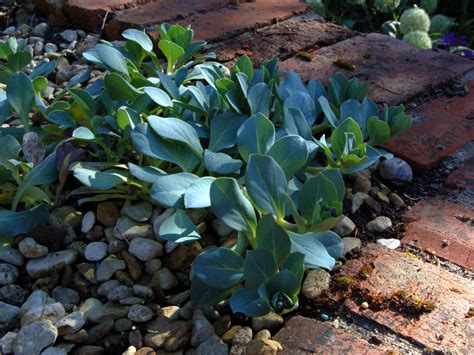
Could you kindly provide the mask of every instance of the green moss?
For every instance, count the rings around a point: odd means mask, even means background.
[[[333,64],[343,69],[349,70],[353,70],[355,69],[355,65],[351,62],[340,58],[333,62]]]
[[[304,51],[300,51],[296,53],[296,57],[297,57],[308,62],[310,62],[312,61],[312,57],[311,56],[308,52]]]

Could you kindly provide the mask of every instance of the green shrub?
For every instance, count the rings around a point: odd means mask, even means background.
[[[438,0],[421,0],[420,5],[420,7],[426,11],[427,13],[431,15],[432,14],[437,10],[438,4]]]
[[[207,247],[194,261],[191,291],[195,303],[202,307],[211,305],[231,295],[231,308],[255,317],[270,311],[284,313],[296,307],[304,266],[332,269],[343,248],[340,236],[330,231],[342,217],[342,203],[345,191],[342,175],[363,170],[388,154],[375,146],[409,129],[411,121],[403,106],[378,108],[366,95],[368,83],[337,74],[330,78],[327,88],[315,79],[304,84],[296,73],[289,73],[281,81],[276,60],[267,61],[257,70],[248,57],[242,56],[230,70],[212,61],[213,55],[199,56],[205,42],[193,42],[194,34],[191,29],[176,25],[161,25],[157,53],[153,52],[154,44],[143,31],[129,30],[124,32],[125,46],[117,48],[105,41],[83,54],[87,60],[106,70],[105,78],[83,88],[77,87],[89,80],[91,69],[72,80],[57,97],[48,103],[41,98],[41,90],[56,63],[43,62],[32,74],[2,72],[6,80],[19,76],[35,89],[33,97],[23,101],[7,93],[0,104],[6,112],[16,111],[24,115],[25,131],[30,125],[27,118],[32,107],[46,121],[34,129],[50,154],[24,177],[31,186],[51,183],[59,179],[58,190],[65,186],[68,170],[85,186],[76,191],[82,196],[78,203],[102,201],[108,199],[145,199],[175,211],[159,228],[160,239],[182,244],[202,238],[184,210],[191,208],[210,208],[221,221],[238,232],[237,242],[230,248]],[[42,165],[53,166],[55,174],[37,179],[27,177]],[[12,114],[4,114],[4,120],[10,119]],[[74,198],[75,191],[67,195]]]
[[[413,45],[421,49],[431,49],[432,47],[432,43],[431,39],[428,34],[428,33],[421,31],[414,31],[406,34],[403,38],[404,41]]]
[[[431,18],[431,21],[430,32],[433,33],[443,34],[448,32],[454,25],[455,24],[453,19],[444,15],[436,15]]]
[[[398,8],[401,0],[375,0],[374,3],[374,7],[379,11],[383,13],[388,13],[392,12]]]

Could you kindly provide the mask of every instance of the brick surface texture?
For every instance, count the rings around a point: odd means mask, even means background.
[[[432,253],[459,265],[474,270],[474,226],[470,223],[474,216],[474,210],[463,205],[446,201],[435,199],[428,199],[417,203],[403,216],[406,223],[406,235],[402,240],[404,243],[412,245]]]
[[[278,332],[273,339],[281,343],[283,350],[278,353],[283,355],[304,354],[328,354],[328,352],[335,354],[361,354],[380,355],[385,353],[385,349],[376,347],[370,344],[356,335],[335,329],[331,324],[318,321],[300,316],[296,316],[288,321],[283,329]]]
[[[445,184],[447,187],[459,189],[463,190],[466,189],[474,191],[474,157],[467,161],[459,168],[449,175],[445,182]]]
[[[315,51],[311,55],[312,60],[309,62],[295,57],[282,62],[282,68],[288,71],[295,71],[299,73],[306,79],[315,78],[324,81],[338,71],[370,81],[369,96],[378,102],[385,102],[391,104],[399,104],[408,101],[432,88],[474,69],[474,63],[459,56],[454,56],[446,52],[421,51],[405,43],[381,34],[372,33],[367,35],[361,35]],[[345,69],[349,66],[353,69]]]
[[[429,102],[418,107],[410,112],[414,118],[414,126],[402,136],[393,139],[383,147],[399,157],[406,160],[416,169],[425,171],[433,167],[460,148],[474,139],[474,90],[474,81],[467,84],[471,91],[466,97],[457,97],[453,98],[443,97]]]
[[[338,276],[344,276],[354,281],[358,288],[366,292],[364,300],[369,303],[369,309],[362,309],[360,305],[363,300],[349,297],[345,300],[346,307],[355,314],[366,317],[400,335],[400,336],[424,347],[439,351],[450,351],[468,353],[474,344],[474,318],[465,317],[474,303],[474,282],[457,276],[439,267],[375,244],[370,244],[363,248],[361,258],[349,260],[342,268]],[[403,289],[409,294],[420,299],[425,302],[432,302],[436,308],[431,312],[423,314],[418,318],[409,316],[405,313],[395,309],[371,310],[371,299],[379,299],[389,296]],[[340,299],[341,295],[336,292],[334,299]],[[362,273],[366,275],[363,279],[359,278]]]

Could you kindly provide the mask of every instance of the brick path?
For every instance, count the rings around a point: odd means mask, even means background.
[[[417,106],[410,105],[409,111],[414,117],[414,126],[408,133],[386,144],[384,148],[405,159],[420,173],[428,172],[474,139],[474,62],[442,51],[419,51],[404,43],[380,34],[361,34],[325,22],[310,12],[310,8],[301,0],[258,0],[254,1],[222,0],[155,0],[147,1],[125,0],[68,0],[63,8],[53,8],[49,0],[35,0],[41,10],[49,12],[51,22],[72,24],[90,30],[103,31],[109,39],[118,39],[123,30],[130,27],[147,28],[166,20],[192,25],[198,37],[207,40],[221,62],[230,64],[243,54],[250,56],[257,65],[269,58],[279,57],[283,71],[296,71],[306,79],[315,78],[326,81],[329,76],[338,71],[370,81],[370,96],[380,103],[406,104],[462,77],[471,91],[466,97],[449,97],[445,95]],[[474,349],[474,319],[467,316],[474,303],[474,281],[443,268],[408,254],[389,250],[377,245],[367,245],[360,258],[348,261],[338,273],[356,282],[346,292],[329,295],[335,302],[341,302],[347,314],[379,327],[383,332],[404,340],[417,351],[424,349],[468,353]],[[464,205],[440,199],[429,199],[416,203],[404,216],[407,231],[401,242],[445,260],[447,264],[458,265],[468,274],[474,270],[474,210]],[[283,344],[285,354],[312,353],[355,353],[379,354],[400,350],[387,343],[370,344],[357,330],[335,328],[329,323],[297,316],[291,319],[275,337]],[[404,291],[412,298],[435,305],[431,312],[414,317],[394,307],[381,307],[380,299],[388,300],[399,291]],[[445,181],[445,187],[474,191],[474,159],[471,153]],[[369,309],[360,308],[361,302],[368,302]],[[304,58],[297,54],[303,50]]]

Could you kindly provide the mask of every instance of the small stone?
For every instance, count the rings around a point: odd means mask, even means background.
[[[147,261],[145,264],[145,270],[147,274],[154,275],[162,266],[162,261],[159,259],[154,259]]]
[[[117,239],[130,241],[135,238],[149,238],[153,237],[153,229],[151,225],[147,223],[145,224],[137,222],[127,217],[120,217],[117,222],[114,229],[114,235]]]
[[[55,343],[58,333],[56,328],[50,320],[44,320],[22,327],[18,333],[13,346],[15,355],[25,355],[38,354],[45,348]]]
[[[389,197],[389,200],[392,205],[397,208],[403,207],[405,204],[404,200],[396,193],[390,193],[388,197]]]
[[[158,283],[162,290],[170,290],[177,286],[178,285],[178,281],[175,276],[171,273],[171,271],[166,268],[162,268],[164,269],[161,269],[153,276],[152,283]]]
[[[124,270],[126,267],[126,265],[124,261],[119,259],[109,257],[109,258],[104,259],[100,264],[96,272],[96,277],[99,282],[103,282],[108,280],[114,275],[116,271],[120,270]]]
[[[154,293],[151,287],[144,285],[135,284],[134,286],[133,284],[133,293],[134,295],[142,298],[149,301],[153,300],[154,296]]]
[[[356,192],[358,193],[353,194],[351,200],[351,213],[353,214],[357,212],[359,208],[363,205],[365,200],[371,197],[366,193],[360,192]]]
[[[86,342],[88,337],[88,332],[84,329],[82,329],[76,333],[72,334],[65,334],[63,337],[64,340],[74,343],[84,343]]]
[[[11,285],[6,285],[2,287],[0,287],[0,300],[13,305],[21,306],[28,296],[29,292],[25,290],[21,287],[17,285],[15,285],[9,284]]]
[[[20,314],[20,308],[3,302],[0,302],[0,325],[9,323],[15,320]],[[1,325],[0,328],[1,330]]]
[[[68,29],[60,33],[60,35],[64,40],[68,42],[72,42],[77,40],[77,31]]]
[[[351,251],[355,249],[360,249],[362,245],[361,241],[359,238],[351,237],[344,237],[346,238],[342,238],[342,240],[344,247],[342,255],[345,255]]]
[[[16,27],[14,26],[10,26],[6,28],[3,32],[3,34],[7,36],[11,36],[15,34],[16,32]]]
[[[211,223],[213,228],[216,232],[218,236],[222,237],[226,237],[232,233],[233,231],[233,229],[229,227],[223,222],[219,219],[213,219]]]
[[[234,336],[232,340],[232,345],[229,354],[234,355],[241,354],[245,354],[246,345],[251,341],[253,337],[253,333],[251,328],[249,327],[241,327],[236,331]]]
[[[50,54],[48,55],[54,54],[58,52],[58,48],[55,44],[51,43],[46,43],[44,49],[46,54]]]
[[[354,223],[351,219],[346,216],[344,216],[336,225],[333,229],[333,231],[337,233],[340,237],[344,237],[351,234],[355,229],[356,227]]]
[[[101,284],[97,289],[97,294],[103,296],[105,296],[115,288],[119,286],[120,284],[120,282],[118,280],[112,279],[113,280],[109,280]]]
[[[58,330],[59,335],[69,334],[73,334],[79,331],[85,325],[85,321],[83,317],[82,312],[76,311],[58,320],[55,324]]]
[[[398,248],[401,244],[400,240],[392,238],[390,239],[379,239],[378,238],[377,243],[382,245],[388,248],[393,250]]]
[[[91,283],[96,284],[98,283],[96,277],[96,269],[94,264],[90,263],[83,263],[76,265],[76,267],[79,272],[87,281]]]
[[[108,252],[108,244],[104,242],[93,242],[88,244],[84,252],[84,256],[86,260],[91,261],[99,261],[106,257]]]
[[[146,322],[152,319],[153,317],[153,311],[148,307],[141,305],[132,305],[129,310],[127,317],[131,320],[135,322],[142,323]]]
[[[403,184],[410,183],[413,177],[413,173],[410,165],[403,160],[398,158],[394,158],[390,159],[386,159],[379,164],[378,171],[379,175],[384,179],[393,183],[399,184]]]
[[[107,201],[108,202],[103,202],[98,205],[97,208],[97,219],[99,222],[105,226],[110,227],[114,227],[117,222],[118,218],[120,217],[120,213],[117,207],[113,202]]]
[[[376,193],[376,198],[381,202],[388,204],[390,202],[388,196],[384,193],[381,191],[380,191]]]
[[[125,285],[117,285],[117,286],[111,289],[107,294],[107,298],[111,301],[119,301],[132,295],[133,292],[131,288]]]
[[[37,24],[32,30],[32,35],[44,38],[49,31],[49,27],[47,23],[45,22],[44,22]]]
[[[169,324],[158,331],[149,333],[145,335],[144,340],[145,345],[150,347],[154,349],[158,349],[159,348],[164,347],[166,341],[174,334],[187,334],[188,332],[189,326],[188,322],[184,321],[178,321]]]
[[[252,318],[252,327],[253,331],[257,332],[263,329],[273,329],[282,325],[284,320],[283,319],[281,315],[271,312],[264,316]],[[310,270],[313,271],[317,271],[318,269],[316,270]]]
[[[134,346],[130,346],[121,354],[124,355],[135,355],[137,352],[137,348]]]
[[[123,332],[128,331],[132,328],[133,324],[133,323],[130,319],[126,318],[119,318],[121,319],[117,319],[114,324],[114,330],[118,332]]]
[[[247,344],[245,354],[248,355],[272,355],[277,354],[278,351],[283,350],[281,344],[276,341],[272,340],[263,340],[255,339]]]
[[[137,280],[142,276],[143,270],[143,266],[141,262],[134,256],[128,252],[127,251],[123,251],[120,255],[125,262],[127,266],[127,269],[130,275],[133,280]]]
[[[256,334],[254,338],[257,339],[262,340],[266,340],[271,339],[271,334],[269,330],[267,329],[262,329]]]
[[[26,270],[31,278],[39,278],[52,275],[57,273],[61,270],[67,265],[72,265],[78,256],[77,251],[73,250],[64,250],[62,251],[54,252],[40,258],[30,260],[26,265]]]
[[[196,347],[200,344],[205,341],[210,337],[215,334],[214,329],[210,322],[206,319],[201,310],[195,310],[192,321],[192,327],[191,346]]]
[[[145,222],[149,220],[152,214],[153,210],[153,208],[151,204],[146,202],[143,202],[143,203],[132,205],[125,206],[122,211],[129,217],[134,220],[138,222]]]
[[[148,261],[163,254],[163,247],[158,241],[150,239],[142,238],[134,238],[130,243],[128,251],[142,261]]]
[[[83,217],[82,221],[81,232],[83,233],[87,233],[92,230],[93,226],[94,228],[95,220],[95,213],[92,211],[88,211]]]
[[[13,284],[19,276],[19,272],[18,268],[10,264],[3,263],[1,264],[0,265],[0,285],[6,285]]]
[[[213,335],[199,345],[196,350],[196,355],[227,355],[228,353],[228,345],[223,342],[218,336],[214,335]]]
[[[224,315],[215,322],[213,323],[213,327],[216,335],[220,337],[222,337],[230,328],[232,324],[232,320],[230,316],[231,315]]]
[[[67,311],[71,310],[72,308],[80,302],[80,297],[78,293],[74,290],[73,289],[61,286],[58,286],[53,289],[51,296],[55,299],[62,304]]]
[[[163,259],[163,263],[166,267],[172,271],[184,270],[189,267],[189,266],[197,255],[202,251],[201,245],[197,242],[186,244],[182,244],[170,253],[166,255]]]
[[[234,325],[221,337],[224,342],[230,344],[231,344],[234,337],[236,333],[242,326],[238,325]]]
[[[179,319],[180,315],[180,307],[176,306],[165,306],[167,307],[163,307],[159,310],[158,310],[157,314],[159,317],[163,317],[170,320],[171,322],[176,321]]]
[[[366,309],[370,308],[369,307],[369,306],[368,302],[362,302],[361,304],[361,308]]]
[[[75,349],[74,355],[101,355],[105,354],[105,349],[102,347],[100,346],[86,345],[79,347],[76,351]]]
[[[13,345],[16,338],[17,334],[13,332],[7,332],[0,340],[1,348],[3,353],[6,354],[13,353]]]
[[[87,343],[90,344],[96,344],[98,343],[112,332],[114,324],[114,320],[107,320],[95,326],[88,330],[88,336]]]
[[[330,277],[329,273],[322,269],[313,269],[308,272],[302,286],[302,294],[306,297],[310,299],[314,299],[318,297],[325,290],[329,289],[330,281]],[[270,328],[268,327],[262,327],[259,329]]]
[[[355,177],[354,183],[352,188],[354,193],[361,192],[365,193],[369,193],[370,190],[372,186],[371,181],[369,178],[361,174],[356,174]]]
[[[369,232],[374,233],[381,233],[388,229],[392,227],[392,223],[390,219],[390,218],[383,216],[379,216],[374,219],[366,224],[366,228]]]
[[[125,305],[143,305],[145,302],[142,298],[134,296],[128,296],[130,297],[123,298],[119,300],[119,303]]]
[[[34,306],[26,310],[22,309],[21,325],[24,326],[38,321],[45,320],[49,320],[54,323],[66,315],[64,308],[60,302],[54,302],[56,303],[51,303]]]
[[[135,355],[156,355],[156,353],[152,348],[148,347],[143,347],[139,349],[138,350]]]
[[[41,355],[67,355],[67,351],[63,349],[56,347],[50,347],[41,352]]]
[[[54,226],[60,228],[68,226],[74,229],[78,228],[81,224],[82,220],[82,213],[71,206],[62,206],[51,213],[50,223],[54,224]],[[66,62],[63,66],[63,68],[69,67],[69,65],[66,60]]]
[[[18,250],[12,248],[4,247],[0,248],[0,261],[1,261],[17,266],[22,266],[24,263],[24,259],[22,255]]]
[[[88,298],[80,305],[78,309],[83,315],[84,319],[86,322],[90,320],[90,315],[95,315],[104,307],[101,301],[95,298]]]

